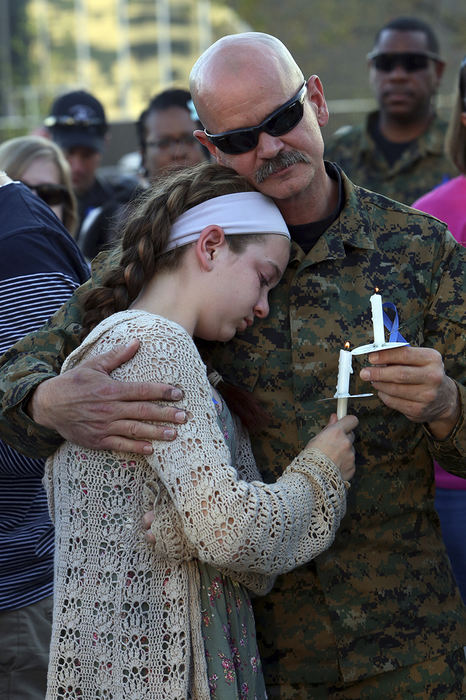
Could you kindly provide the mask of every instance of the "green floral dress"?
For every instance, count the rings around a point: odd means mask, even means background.
[[[204,641],[211,698],[218,700],[265,700],[267,697],[257,645],[253,612],[248,592],[242,585],[205,563],[199,561],[201,595],[202,632]],[[235,429],[231,415],[225,403],[213,399],[216,406],[218,421],[233,458],[236,450]]]

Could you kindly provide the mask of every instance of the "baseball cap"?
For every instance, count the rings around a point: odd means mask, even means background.
[[[76,147],[86,147],[96,151],[103,152],[105,143],[105,137],[108,127],[103,106],[95,97],[86,91],[81,90],[67,93],[57,98],[52,105],[51,114],[44,121],[44,125],[50,130],[53,140],[61,147],[66,150]]]

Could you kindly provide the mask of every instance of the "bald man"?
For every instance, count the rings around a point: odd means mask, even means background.
[[[312,564],[279,578],[272,594],[254,604],[269,698],[378,698],[417,697],[462,697],[465,673],[466,613],[453,578],[433,506],[433,456],[452,473],[465,477],[464,376],[464,253],[440,221],[353,185],[339,168],[324,162],[321,130],[329,116],[320,79],[313,75],[306,80],[285,46],[274,37],[253,32],[221,38],[202,55],[192,70],[190,90],[205,131],[194,132],[217,160],[247,177],[262,192],[274,198],[289,226],[293,242],[289,266],[280,284],[270,294],[270,315],[227,344],[205,347],[206,356],[227,378],[252,391],[270,414],[269,427],[253,437],[253,448],[266,481],[277,477],[288,460],[324,425],[331,409],[322,399],[334,396],[339,350],[348,339],[353,347],[370,343],[373,337],[369,300],[375,286],[399,309],[403,332],[412,345],[369,354],[369,365],[356,358],[351,394],[375,392],[377,397],[360,399],[351,406],[361,421],[357,443],[358,472],[350,493],[347,515],[333,546]],[[49,454],[65,437],[85,446],[150,452],[152,439],[176,439],[176,427],[157,424],[161,420],[189,420],[189,406],[179,415],[152,402],[172,395],[170,387],[155,385],[119,385],[106,375],[138,349],[132,345],[56,377],[66,354],[79,343],[82,291],[41,332],[19,344],[3,358],[1,384],[3,403],[2,436],[34,454]],[[97,283],[113,259],[101,257],[94,265],[92,285]]]

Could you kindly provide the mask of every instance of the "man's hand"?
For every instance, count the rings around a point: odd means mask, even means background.
[[[113,350],[87,361],[59,376],[46,380],[37,387],[28,405],[28,412],[35,422],[59,433],[63,438],[88,448],[124,451],[145,454],[152,453],[151,440],[173,440],[176,436],[176,430],[173,426],[153,425],[150,422],[185,423],[186,412],[172,406],[155,405],[154,401],[174,401],[182,398],[182,391],[166,384],[119,382],[108,377],[111,371],[134,356],[139,346],[138,340],[123,346],[116,346]]]
[[[458,393],[455,383],[445,373],[441,355],[434,349],[406,346],[399,348],[371,353],[368,358],[373,366],[361,369],[360,378],[371,382],[380,399],[385,405],[402,413],[411,421],[419,423],[427,423],[433,436],[440,440],[446,438],[454,427],[459,417],[460,407]]]

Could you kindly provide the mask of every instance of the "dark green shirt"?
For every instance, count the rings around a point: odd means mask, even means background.
[[[457,176],[457,171],[444,154],[444,139],[447,126],[446,122],[435,116],[426,132],[404,149],[401,156],[391,165],[378,147],[372,135],[374,122],[380,117],[378,111],[369,114],[364,125],[342,127],[326,141],[325,154],[326,160],[336,162],[352,180],[356,184],[406,204],[410,205],[421,196],[452,177]]]
[[[466,477],[465,389],[461,386],[462,414],[450,438],[442,442],[431,441],[423,426],[408,421],[403,415],[387,408],[376,397],[349,401],[349,408],[361,421],[356,433],[357,470],[349,494],[348,511],[332,547],[310,564],[279,578],[271,594],[254,604],[266,682],[310,683],[342,679],[348,682],[408,665],[466,645],[466,611],[455,584],[442,539],[433,501],[434,490],[433,457],[449,470]],[[466,375],[464,275],[466,252],[436,219],[357,187],[343,177],[345,207],[306,256],[294,242],[291,259],[283,279],[270,295],[271,314],[225,345],[211,346],[211,354],[218,371],[254,392],[272,415],[266,430],[252,438],[255,455],[266,482],[275,479],[308,440],[324,426],[336,403],[320,401],[335,394],[339,351],[347,339],[354,347],[373,341],[369,296],[377,285],[385,300],[396,304],[400,317],[400,331],[411,344],[437,348],[443,356],[447,374],[462,384]],[[60,443],[59,436],[32,423],[23,411],[23,403],[39,381],[57,373],[65,356],[78,344],[81,292],[77,293],[43,330],[22,340],[4,356],[0,387],[4,410],[0,435],[34,456],[48,454]],[[364,358],[354,358],[350,393],[363,393],[371,390],[358,376]],[[94,267],[94,279],[98,279],[109,260],[100,256]]]

